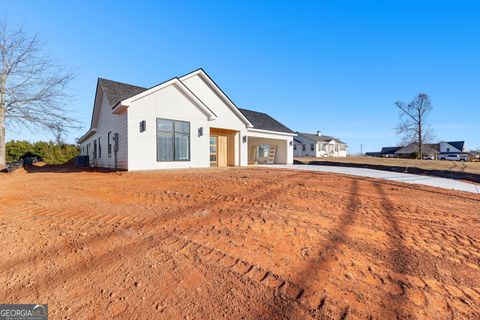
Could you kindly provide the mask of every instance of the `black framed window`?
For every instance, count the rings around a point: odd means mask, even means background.
[[[168,119],[156,118],[157,138],[157,161],[190,161],[190,123],[185,121],[172,120]]]
[[[101,158],[102,149],[101,146],[101,137],[99,137],[98,140],[98,158]]]
[[[111,157],[112,151],[111,136],[111,132],[108,132],[107,137],[107,149],[108,157]]]
[[[93,157],[95,160],[97,157],[97,140],[94,140],[94,144]]]

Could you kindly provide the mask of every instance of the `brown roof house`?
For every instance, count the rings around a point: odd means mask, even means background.
[[[412,158],[414,154],[419,152],[419,146],[417,142],[413,142],[408,145],[401,148],[399,150],[395,151],[395,155],[399,158]],[[427,156],[432,156],[435,160],[440,152],[438,144],[425,144],[423,145],[422,146],[422,153],[424,157]]]

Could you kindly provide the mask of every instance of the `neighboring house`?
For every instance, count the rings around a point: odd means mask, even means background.
[[[395,152],[403,148],[404,147],[399,146],[397,147],[382,147],[381,151],[379,152],[366,152],[365,155],[367,156],[376,157],[395,158],[396,156]]]
[[[412,155],[419,152],[419,147],[418,143],[415,142],[400,148],[399,150],[395,151],[395,154],[397,158],[412,158]],[[423,144],[422,147],[422,154],[424,157],[429,156],[434,157],[432,158],[436,159],[439,153],[438,144]]]
[[[206,73],[202,68],[181,77],[176,77],[150,88],[145,88],[104,79],[98,79],[90,129],[78,141],[82,155],[88,155],[93,166],[129,170],[144,170],[170,168],[183,168],[221,166],[244,166],[250,162],[266,162],[264,155],[268,154],[270,163],[293,164],[293,137],[297,135],[285,126],[266,114],[238,108]]]
[[[347,144],[338,139],[327,135],[322,135],[320,131],[318,131],[317,134],[311,134],[307,133],[297,132],[297,137],[294,138],[294,156],[300,157],[304,156],[311,157],[346,157]]]
[[[465,153],[465,141],[454,141],[448,142],[442,141],[439,143],[439,147],[440,153],[444,154],[448,153],[452,154],[459,153]]]
[[[432,144],[424,144],[423,147],[423,152],[422,152],[424,156],[432,156],[436,159],[439,155],[444,154],[465,154],[465,141],[455,141],[447,142],[443,141],[438,143]],[[390,147],[383,147],[380,152],[367,152],[366,155],[369,156],[378,157],[411,158],[412,154],[419,151],[418,143],[414,142],[406,146]]]

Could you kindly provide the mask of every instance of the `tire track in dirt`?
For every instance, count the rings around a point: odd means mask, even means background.
[[[249,280],[270,290],[290,303],[301,305],[304,310],[308,312],[311,311],[308,304],[301,300],[305,290],[301,286],[257,265],[248,262],[217,249],[203,245],[195,241],[182,237],[173,235],[164,241],[161,250],[166,250],[174,255],[184,255],[193,263],[201,263],[209,265],[219,269],[225,270],[238,276]]]
[[[325,193],[322,178],[315,179],[309,174],[276,175],[262,174],[257,178],[240,180],[244,174],[231,169],[228,175],[220,175],[204,187],[188,187],[173,183],[164,185],[162,175],[155,178],[158,185],[149,191],[139,192],[131,186],[122,186],[121,193],[132,202],[115,204],[108,187],[86,204],[97,213],[75,218],[83,214],[74,206],[64,212],[59,208],[52,214],[42,210],[19,213],[11,202],[8,213],[2,212],[0,223],[8,228],[1,243],[14,240],[21,254],[2,254],[0,270],[8,285],[2,294],[4,299],[15,297],[55,297],[57,301],[52,307],[58,307],[65,281],[70,281],[84,290],[85,297],[96,297],[88,289],[97,284],[82,285],[83,279],[94,278],[108,287],[108,281],[103,282],[98,275],[125,280],[112,274],[112,270],[138,270],[143,283],[150,278],[148,265],[140,266],[144,252],[148,258],[157,257],[159,261],[152,261],[161,275],[157,280],[167,274],[172,287],[182,287],[183,279],[177,279],[176,272],[187,277],[189,271],[202,273],[206,277],[199,285],[212,292],[222,308],[237,308],[237,318],[259,315],[272,318],[298,318],[289,308],[298,307],[308,315],[321,318],[366,318],[370,315],[381,318],[396,317],[389,310],[395,309],[394,303],[382,313],[384,306],[403,294],[408,315],[423,317],[416,308],[432,312],[436,304],[445,303],[445,310],[440,308],[429,316],[475,318],[480,302],[480,284],[474,279],[468,284],[468,272],[477,275],[478,241],[476,230],[463,226],[467,224],[478,225],[471,213],[478,205],[463,208],[468,214],[456,213],[448,209],[462,204],[459,200],[443,198],[449,205],[439,205],[441,215],[432,214],[426,204],[429,200],[421,193],[423,205],[413,205],[412,191],[385,187],[385,193],[394,198],[387,207],[397,219],[397,227],[402,231],[401,236],[393,233],[375,186],[357,179],[330,178]],[[166,307],[176,310],[176,303],[181,304],[186,313],[176,313],[178,317],[198,314],[213,318],[209,304],[212,300],[204,299],[192,308],[188,306],[198,294],[183,287],[184,296],[179,292],[170,297]],[[398,237],[410,259],[415,274],[406,274],[404,279],[390,263],[394,254],[387,250],[388,238]],[[303,282],[298,274],[307,263],[322,264],[321,258],[333,260],[336,268],[325,270]],[[362,188],[355,195],[353,221],[345,221],[346,231],[343,238],[338,233],[352,196],[348,187],[355,179]],[[16,233],[26,238],[40,230],[42,234],[30,248],[40,250],[44,258],[22,258],[30,252],[21,246],[24,242]],[[140,297],[123,292],[130,300],[119,317],[133,316]],[[63,197],[48,198],[41,192],[37,202],[44,209],[57,207]],[[239,294],[247,293],[262,301],[239,309],[234,304],[245,302]],[[428,264],[434,257],[441,277],[434,277],[436,270],[417,268],[418,261]],[[244,286],[232,295],[228,296],[228,288],[214,288],[223,282]],[[189,242],[178,249],[162,242],[168,238]],[[363,304],[343,298],[344,294],[353,295],[358,292]],[[329,277],[328,290],[323,293],[320,278]],[[126,216],[125,224],[117,223],[115,211]],[[249,186],[233,190],[233,180]],[[146,220],[136,225],[129,225],[137,216]],[[308,255],[304,257],[298,249],[308,245]],[[335,243],[332,250],[321,250],[331,241]],[[140,179],[138,188],[142,190],[146,179]],[[90,309],[87,300],[79,308]],[[464,224],[452,221],[469,218]],[[113,301],[104,294],[103,302]],[[111,218],[117,226],[107,225]],[[170,195],[164,188],[174,188]],[[114,216],[103,217],[102,211]],[[66,236],[62,229],[71,229]],[[334,188],[341,190],[335,197]],[[168,284],[162,289],[169,292]],[[426,306],[424,294],[429,298]],[[80,310],[75,305],[72,312]],[[108,203],[101,203],[105,196]],[[202,174],[200,181],[206,182]],[[147,304],[154,303],[147,298]],[[0,206],[7,207],[4,201]]]
[[[304,171],[303,173],[307,172],[314,175],[321,175],[326,177],[333,176],[337,176],[344,177],[361,181],[373,182],[379,184],[398,187],[405,189],[413,190],[417,192],[427,193],[431,193],[453,197],[478,203],[480,200],[480,196],[473,194],[465,192],[458,191],[456,195],[448,192],[442,192],[440,188],[431,187],[423,185],[414,185],[405,183],[389,181],[378,179],[358,176],[354,176],[346,174],[333,173],[329,173],[314,171]],[[268,170],[284,172],[291,172],[296,170],[289,169],[273,168],[271,169],[267,168],[255,169],[258,170]]]
[[[440,287],[435,284],[436,279],[427,279],[408,277],[410,275],[421,274],[418,269],[435,267],[434,261],[430,265],[418,264],[416,256],[416,252],[411,250],[407,250],[405,243],[406,238],[404,233],[408,232],[408,229],[399,227],[397,213],[393,204],[390,200],[382,185],[377,183],[373,183],[378,193],[385,221],[389,224],[389,231],[391,250],[390,260],[391,262],[391,269],[396,275],[389,276],[388,280],[399,286],[401,291],[395,300],[389,299],[387,296],[385,300],[390,301],[390,308],[394,310],[398,318],[413,318],[420,317],[425,318],[429,315],[424,311],[428,304],[432,304],[429,308],[433,307],[433,311],[444,309],[444,313],[451,312],[451,317],[455,318],[459,316],[463,318],[468,318],[473,315],[480,316],[478,312],[471,313],[463,308],[475,304],[475,300],[465,300],[466,293],[460,288],[455,286],[449,287],[443,284],[443,289],[435,290],[434,296],[424,289],[436,288]],[[435,238],[436,233],[428,232],[427,237]],[[450,301],[457,299],[462,303],[452,305]],[[431,249],[431,244],[426,247],[426,251],[430,254]],[[453,292],[457,293],[454,298],[450,294],[448,288]],[[439,300],[438,294],[443,297]],[[418,247],[414,246],[416,250],[420,250]],[[446,240],[443,235],[441,240]]]
[[[183,215],[185,217],[185,211],[194,212],[200,210],[205,207],[205,203],[200,202],[194,208],[190,205],[186,205],[168,214],[167,216],[160,219],[156,217],[150,218],[144,218],[138,227],[147,231],[149,235],[153,236],[163,225],[165,223],[169,221],[174,221]],[[84,247],[87,247],[102,242],[107,241],[117,235],[117,232],[111,232],[110,234],[98,236],[99,235],[92,235],[81,240]],[[17,259],[0,265],[0,269],[5,272],[12,268],[29,267],[33,261],[28,257],[21,259]],[[261,199],[279,188],[273,186],[269,188],[263,188],[265,191],[255,193],[255,199]],[[49,248],[44,254],[49,255],[53,255],[57,252],[66,251],[67,248],[63,246]],[[237,203],[231,202],[217,201],[212,204],[210,200],[209,204],[213,206],[219,205],[227,209]],[[45,208],[41,208],[36,212],[49,212],[53,217],[58,212]],[[296,174],[290,174],[285,180],[296,177]],[[198,224],[197,223],[196,229],[201,228],[201,218]],[[76,226],[76,219],[71,219],[73,226]],[[160,230],[164,234],[169,231]],[[127,229],[132,224],[126,224]],[[263,186],[260,182],[257,187]],[[206,217],[206,219],[211,219],[211,217]],[[178,227],[178,223],[173,224]],[[84,221],[89,221],[85,219]]]
[[[351,313],[355,314],[358,312],[349,306],[342,306],[338,302],[331,299],[323,292],[319,286],[326,278],[326,267],[334,260],[336,249],[339,244],[339,240],[345,237],[349,227],[355,223],[357,202],[356,198],[359,186],[357,180],[352,180],[352,184],[350,190],[350,197],[347,209],[340,218],[340,222],[331,236],[325,244],[319,244],[319,248],[312,255],[321,257],[321,262],[308,262],[303,269],[296,271],[296,276],[293,277],[292,283],[301,283],[305,284],[301,288],[301,293],[298,297],[305,306],[319,317],[331,319],[346,319]],[[272,310],[257,310],[257,318],[266,314],[273,316]],[[284,316],[289,317],[289,308],[283,308]],[[318,284],[316,281],[320,273],[323,279]]]

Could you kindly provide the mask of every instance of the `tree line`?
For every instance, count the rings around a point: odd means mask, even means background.
[[[8,28],[5,22],[0,21],[0,171],[7,161],[19,157],[15,150],[12,156],[7,155],[6,130],[16,128],[22,130],[26,129],[35,130],[42,129],[47,132],[51,132],[59,142],[67,130],[77,127],[78,123],[74,118],[70,116],[67,107],[71,102],[71,98],[69,94],[69,87],[74,75],[62,67],[59,61],[51,57],[43,47],[43,43],[37,35],[30,35],[21,27]],[[40,142],[35,144],[42,151],[43,159],[49,161],[61,161],[74,150],[74,146]],[[21,146],[25,149],[25,142],[12,142],[12,150]]]
[[[7,162],[11,162],[20,160],[26,157],[36,157],[44,162],[48,164],[62,164],[67,162],[75,157],[79,154],[79,148],[75,145],[63,143],[53,142],[52,141],[46,142],[41,141],[33,143],[21,140],[11,140],[6,145],[6,158]]]

